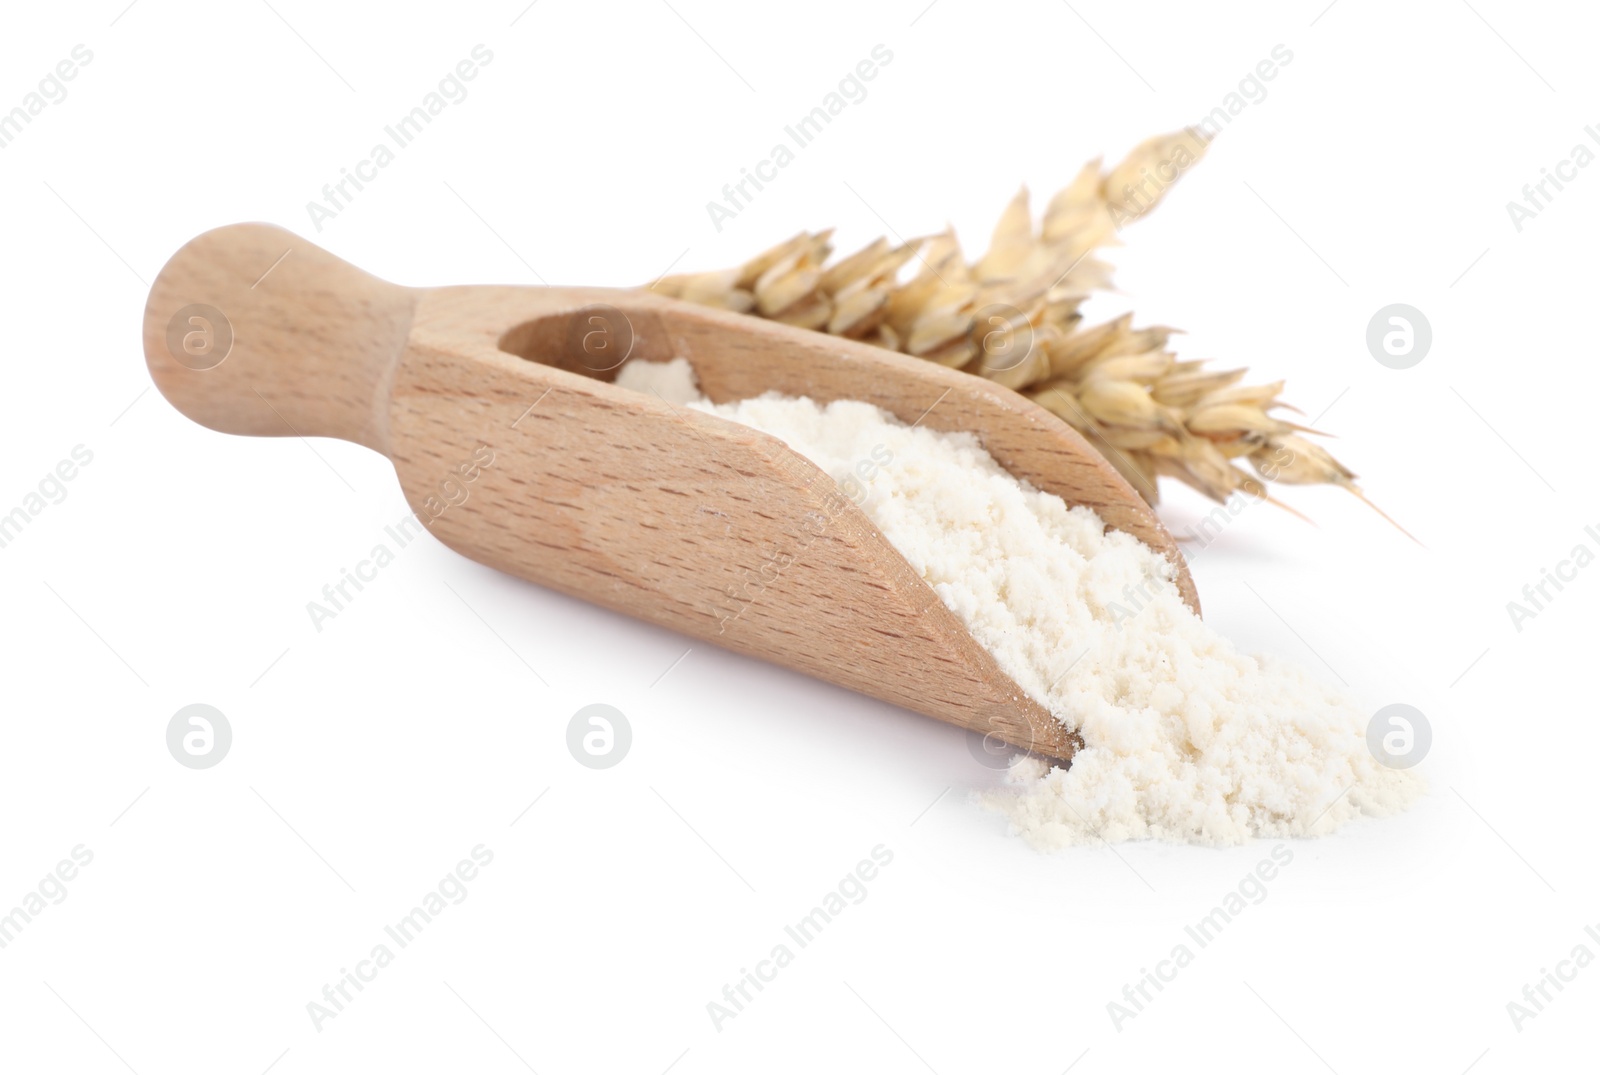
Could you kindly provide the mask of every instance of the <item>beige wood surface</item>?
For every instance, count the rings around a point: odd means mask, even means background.
[[[404,288],[376,279],[283,229],[255,224],[218,228],[191,241],[167,263],[152,288],[145,314],[144,345],[152,378],[175,407],[207,427],[234,434],[339,437],[384,453],[393,461],[408,502],[438,539],[474,560],[577,597],[1053,757],[1069,759],[1077,739],[1010,680],[832,479],[774,437],[610,384],[623,358],[688,358],[706,395],[721,403],[773,390],[820,400],[863,399],[933,429],[971,431],[1010,472],[1100,516],[1170,556],[1185,598],[1199,611],[1192,581],[1170,535],[1128,484],[1074,431],[1040,407],[991,382],[883,349],[637,291],[514,287]],[[205,333],[189,352],[172,344],[190,326]],[[203,344],[232,335],[231,346],[206,355]]]

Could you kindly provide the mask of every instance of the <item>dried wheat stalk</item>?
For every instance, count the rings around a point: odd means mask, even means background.
[[[1093,253],[1117,242],[1117,228],[1151,210],[1185,167],[1204,153],[1204,138],[1192,130],[1149,139],[1109,172],[1093,160],[1050,202],[1036,231],[1024,188],[1001,215],[986,254],[969,264],[951,231],[893,246],[883,239],[829,265],[831,231],[799,234],[735,269],[663,278],[653,288],[669,295],[880,345],[989,378],[1036,400],[1081,432],[1152,505],[1158,501],[1158,478],[1172,477],[1221,502],[1236,492],[1272,500],[1260,478],[1287,484],[1334,483],[1362,497],[1352,473],[1322,448],[1299,434],[1315,431],[1273,413],[1295,409],[1277,398],[1284,384],[1242,385],[1245,369],[1213,370],[1202,360],[1179,360],[1167,347],[1173,328],[1133,328],[1130,315],[1085,328],[1079,308],[1091,291],[1108,286],[1111,269]]]

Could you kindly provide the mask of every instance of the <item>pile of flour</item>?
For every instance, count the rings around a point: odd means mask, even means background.
[[[1279,659],[1243,655],[1190,611],[1178,593],[1167,559],[1126,533],[1108,530],[1097,515],[1011,477],[970,435],[910,427],[870,404],[846,400],[827,405],[773,394],[718,407],[703,400],[685,359],[625,365],[616,383],[771,433],[838,480],[861,488],[856,465],[892,453],[857,503],[1013,680],[1086,743],[1065,770],[1025,754],[1011,763],[1005,788],[982,795],[985,804],[1006,814],[1019,834],[1040,847],[1147,838],[1222,846],[1257,838],[1327,834],[1358,814],[1383,815],[1404,808],[1422,792],[1419,776],[1378,763],[1366,744],[1367,714],[1352,698]]]

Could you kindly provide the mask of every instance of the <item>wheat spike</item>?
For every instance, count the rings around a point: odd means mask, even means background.
[[[1263,481],[1341,485],[1365,501],[1352,473],[1322,448],[1298,434],[1315,431],[1275,416],[1274,411],[1298,411],[1278,398],[1284,382],[1245,386],[1243,369],[1215,370],[1198,360],[1179,360],[1166,346],[1176,330],[1158,326],[1135,328],[1130,314],[1098,326],[1084,326],[1079,308],[1091,292],[1108,287],[1111,269],[1094,252],[1117,242],[1118,227],[1153,210],[1184,168],[1204,154],[1205,137],[1190,129],[1149,139],[1108,172],[1094,160],[1050,200],[1036,228],[1025,187],[1005,207],[984,255],[969,263],[950,231],[895,246],[882,239],[829,265],[831,232],[801,233],[734,270],[666,277],[654,286],[661,293],[870,342],[994,380],[1031,398],[1076,428],[1152,505],[1158,501],[1158,478],[1172,477],[1221,502],[1236,493],[1272,500]]]

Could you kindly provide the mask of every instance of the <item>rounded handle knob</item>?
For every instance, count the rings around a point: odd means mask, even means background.
[[[393,369],[405,348],[417,292],[371,276],[290,232],[268,224],[237,224],[209,231],[188,242],[166,263],[151,288],[144,319],[145,354],[154,383],[174,406],[201,425],[234,434],[338,437],[386,452],[388,441],[388,387]]]

